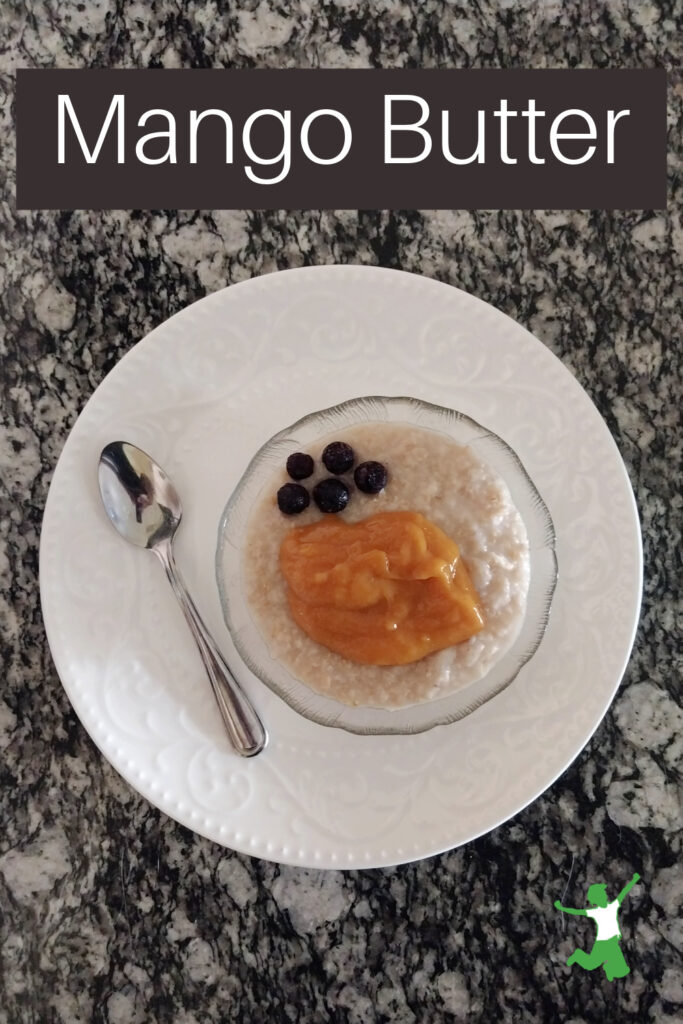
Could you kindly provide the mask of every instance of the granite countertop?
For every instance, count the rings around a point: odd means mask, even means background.
[[[680,337],[681,165],[672,155],[668,212],[193,212],[15,213],[11,102],[16,67],[369,66],[598,67],[667,66],[673,155],[681,124],[679,3],[510,2],[467,5],[356,0],[333,3],[116,3],[100,0],[64,6],[37,0],[31,4],[5,3],[0,17],[3,105],[0,386],[0,647],[5,676],[0,699],[2,830],[0,836],[0,1022],[277,1022],[550,1021],[674,1021],[683,1013],[680,835],[681,714],[674,581],[680,562]],[[50,477],[71,425],[96,386],[136,340],[187,303],[222,286],[277,269],[333,262],[380,264],[439,278],[487,300],[526,326],[576,375],[606,420],[625,461],[640,509],[645,557],[644,604],[634,652],[617,698],[585,750],[545,795],[497,830],[453,852],[399,868],[342,873],[286,868],[231,852],[187,831],[140,798],[99,754],[73,713],[51,661],[38,604],[38,540]],[[564,965],[577,936],[552,901],[582,906],[587,882],[602,878],[614,892],[637,870],[643,877],[620,912],[624,951],[633,971],[618,983]]]

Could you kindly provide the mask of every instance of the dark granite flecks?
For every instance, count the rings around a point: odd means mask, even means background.
[[[0,1022],[105,1022],[109,1024],[291,1021],[371,1024],[425,1021],[634,1022],[680,1020],[683,1012],[680,774],[681,758],[680,662],[675,582],[680,569],[681,248],[681,3],[596,3],[589,0],[460,4],[355,0],[333,3],[121,2],[90,0],[80,5],[13,1],[0,10],[1,109],[0,304],[0,650],[4,669],[0,703]],[[140,799],[98,754],[74,715],[52,667],[39,611],[37,554],[41,515],[52,471],[71,425],[94,388],[132,344],[160,321],[209,290],[279,268],[330,262],[361,262],[413,270],[457,285],[500,307],[535,333],[572,369],[606,418],[627,464],[642,514],[646,567],[643,613],[633,656],[619,695],[588,747],[549,792],[509,823],[462,849],[417,864],[381,871],[321,873],[283,868],[237,855],[191,834]],[[210,67],[295,66],[668,67],[671,145],[669,212],[295,212],[14,213],[13,70],[25,66]],[[636,870],[644,877],[622,908],[623,945],[633,973],[620,983],[564,966],[576,928],[550,908],[557,897],[580,905],[587,882],[602,877],[613,892]]]

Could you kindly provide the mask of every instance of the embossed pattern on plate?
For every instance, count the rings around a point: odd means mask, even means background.
[[[461,844],[506,820],[547,788],[586,744],[614,695],[630,653],[641,599],[642,561],[638,520],[628,478],[611,436],[588,397],[560,362],[523,328],[485,303],[446,285],[401,272],[350,266],[285,271],[228,288],[189,307],[156,329],[118,364],[88,402],[66,444],[52,481],[41,537],[41,595],[48,637],[59,675],[85,728],[111,763],[145,797],[187,827],[240,851],[287,863],[331,868],[381,866],[423,857]],[[98,451],[114,437],[125,437],[150,452],[176,482],[186,509],[177,544],[177,558],[201,610],[229,658],[237,658],[223,623],[213,569],[216,530],[225,499],[255,452],[273,433],[307,413],[367,392],[371,383],[386,396],[407,394],[462,411],[504,436],[522,460],[547,503],[556,529],[560,572],[550,624],[539,649],[511,687],[462,721],[414,736],[361,736],[324,728],[299,716],[235,661],[237,673],[268,725],[272,741],[266,752],[247,764],[230,750],[193,645],[159,568],[145,552],[128,549],[112,530],[100,506],[96,474]],[[77,530],[69,513],[75,500],[81,513]]]

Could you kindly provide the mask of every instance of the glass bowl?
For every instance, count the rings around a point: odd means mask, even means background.
[[[499,436],[460,412],[411,398],[363,397],[306,416],[273,436],[254,456],[226,505],[219,527],[216,560],[216,576],[224,618],[237,649],[250,670],[300,714],[320,724],[359,734],[412,734],[461,719],[510,685],[538,648],[546,628],[557,577],[554,528],[549,511],[517,455]],[[273,657],[253,618],[245,596],[242,577],[242,558],[250,513],[266,487],[272,487],[274,477],[291,451],[306,450],[323,436],[357,425],[374,422],[401,423],[438,431],[470,449],[505,481],[526,528],[530,553],[530,580],[524,621],[514,643],[483,677],[448,695],[397,709],[347,705],[316,692]]]

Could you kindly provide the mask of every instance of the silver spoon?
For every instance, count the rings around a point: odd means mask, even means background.
[[[100,491],[106,512],[113,525],[124,538],[138,547],[150,549],[160,559],[194,637],[209,677],[215,697],[231,742],[238,753],[246,757],[258,754],[267,744],[267,734],[254,708],[230,672],[200,616],[182,580],[175,563],[172,546],[173,538],[181,520],[182,508],[177,491],[163,470],[142,450],[126,442],[116,441],[107,445],[101,453],[98,470]]]

